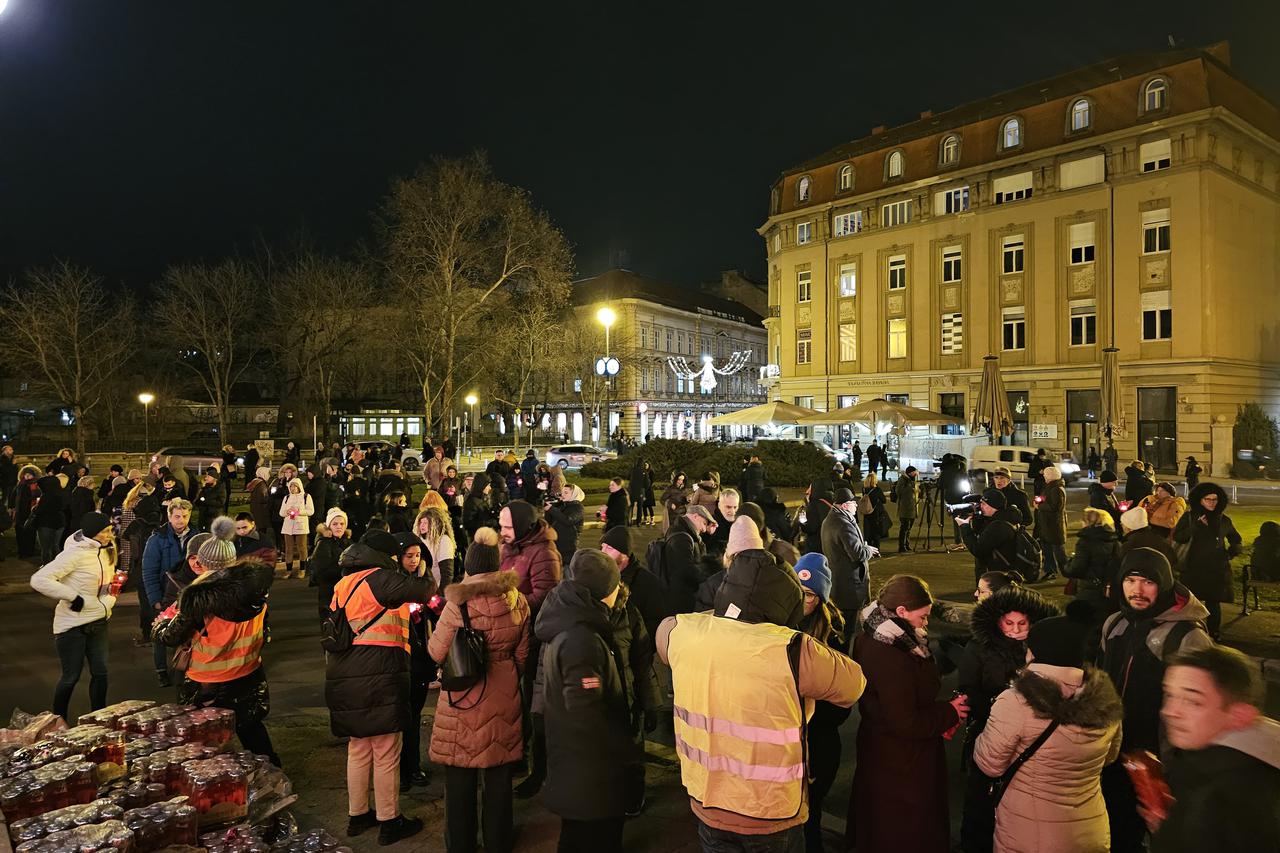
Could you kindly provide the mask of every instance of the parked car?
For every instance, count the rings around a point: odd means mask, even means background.
[[[401,461],[402,467],[407,471],[416,471],[422,468],[422,454],[419,449],[411,447],[402,448]],[[373,441],[364,441],[356,443],[359,448],[367,454],[374,449],[380,452],[385,448],[389,448],[393,446],[390,442],[375,440]]]
[[[215,447],[190,445],[181,445],[162,448],[150,457],[152,462],[156,462],[163,467],[170,467],[170,459],[174,456],[182,457],[184,470],[198,474],[202,472],[210,466],[215,464],[220,467],[222,463],[222,452]]]
[[[973,449],[969,462],[969,470],[978,479],[982,473],[989,474],[994,468],[1002,466],[1008,467],[1016,480],[1030,479],[1028,474],[1030,462],[1035,458],[1038,448],[1026,446],[992,445],[979,445]],[[1071,453],[1050,450],[1048,454],[1060,470],[1064,482],[1071,483],[1079,479],[1083,472]]]
[[[564,469],[579,469],[584,465],[591,462],[597,462],[616,458],[617,454],[611,451],[583,444],[573,444],[552,447],[548,450],[545,461],[550,466],[558,466]]]

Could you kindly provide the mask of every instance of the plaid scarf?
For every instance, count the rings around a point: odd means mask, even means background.
[[[879,642],[894,646],[906,652],[926,659],[931,657],[925,630],[915,628],[904,620],[888,612],[874,600],[862,613],[863,630],[874,639]]]

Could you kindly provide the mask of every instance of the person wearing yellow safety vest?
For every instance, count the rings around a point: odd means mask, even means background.
[[[198,576],[178,594],[175,613],[166,609],[153,630],[153,637],[171,648],[190,643],[190,663],[177,693],[181,703],[228,708],[235,712],[236,733],[245,749],[267,756],[277,767],[281,764],[263,720],[269,714],[269,692],[261,657],[269,591],[274,577],[274,567],[255,560],[237,560],[234,545],[235,521],[223,515],[211,522],[211,535],[197,550],[192,568]]]
[[[371,531],[344,551],[338,563],[346,575],[336,584],[329,609],[340,617],[343,611],[355,637],[347,650],[327,655],[325,700],[330,712],[331,731],[336,737],[348,737],[347,780],[349,807],[348,836],[355,836],[378,825],[380,845],[391,844],[420,832],[423,820],[403,816],[399,810],[400,766],[403,734],[410,724],[410,603],[427,604],[437,587],[429,566],[421,577],[402,571],[398,563],[404,547],[387,531]],[[370,808],[370,774],[377,812]]]
[[[803,828],[808,816],[806,724],[817,700],[848,708],[861,696],[866,683],[858,664],[798,629],[803,617],[803,591],[795,572],[780,565],[760,547],[740,550],[727,570],[711,612],[681,614],[662,621],[655,636],[658,656],[671,667],[675,698],[675,734],[684,785],[689,794],[704,851],[753,850],[799,851],[804,848]]]

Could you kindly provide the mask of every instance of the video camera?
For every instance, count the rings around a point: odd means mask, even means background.
[[[949,514],[955,519],[968,518],[972,517],[978,510],[978,506],[981,500],[981,495],[970,494],[964,496],[961,502],[944,504]]]

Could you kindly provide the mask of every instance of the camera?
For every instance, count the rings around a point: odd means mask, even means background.
[[[965,495],[961,502],[955,503],[946,503],[945,506],[949,514],[955,519],[970,518],[977,512],[979,502],[981,501],[981,495]]]

